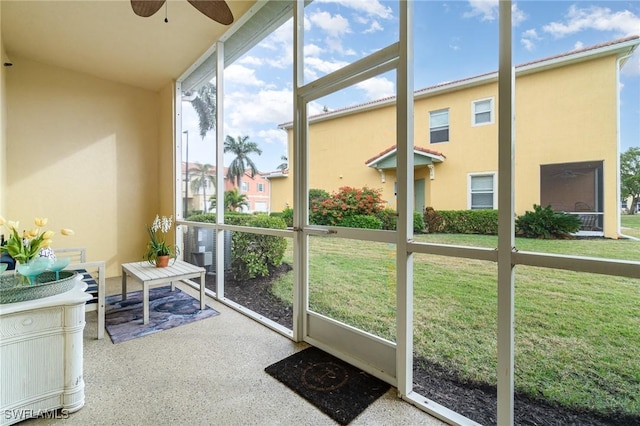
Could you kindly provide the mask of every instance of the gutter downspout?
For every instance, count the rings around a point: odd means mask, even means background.
[[[620,201],[621,199],[621,163],[620,159],[621,151],[621,139],[620,110],[620,79],[621,61],[630,57],[634,54],[633,53],[623,56],[617,59],[616,66],[616,95],[617,117],[616,116],[617,143],[616,173],[618,180],[616,188],[616,195],[617,229],[618,236],[624,238],[634,240],[640,240],[635,237],[623,234],[621,228],[621,219],[620,221],[621,211]]]

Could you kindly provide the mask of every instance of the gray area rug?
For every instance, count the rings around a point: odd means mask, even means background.
[[[219,312],[208,306],[204,310],[200,310],[200,302],[186,293],[176,288],[172,293],[170,286],[149,289],[149,324],[143,325],[143,316],[142,291],[128,293],[125,301],[121,301],[121,294],[106,297],[105,322],[107,331],[113,343],[120,343],[207,318],[217,316]]]

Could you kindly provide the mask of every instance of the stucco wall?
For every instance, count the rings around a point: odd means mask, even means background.
[[[603,161],[604,184],[605,236],[617,238],[617,204],[616,189],[618,182],[616,166],[617,162],[617,103],[616,58],[611,56],[580,64],[567,66],[548,73],[535,74],[520,78],[516,87],[516,209],[520,212],[531,208],[531,200],[540,193],[540,165],[570,162]]]
[[[161,117],[165,121],[170,113],[159,108],[160,101],[172,96],[164,91],[159,94],[16,57],[12,58],[14,65],[6,77],[7,123],[6,218],[20,221],[23,227],[29,227],[36,216],[49,218],[48,229],[72,228],[75,232],[73,237],[54,236],[54,247],[86,246],[89,259],[107,261],[109,276],[120,275],[119,265],[124,262],[141,260],[147,238],[144,225],[150,222],[161,207],[171,206],[172,188],[171,175],[165,171],[172,169],[170,136],[159,137]],[[160,173],[159,161],[168,162],[162,168]]]

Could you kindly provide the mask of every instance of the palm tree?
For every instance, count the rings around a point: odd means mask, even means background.
[[[256,143],[248,140],[249,136],[240,136],[236,139],[230,136],[227,136],[224,143],[224,153],[232,153],[236,156],[229,165],[227,176],[232,183],[236,182],[236,187],[240,187],[242,177],[245,173],[246,169],[249,167],[252,179],[258,172],[256,165],[249,157],[250,154],[255,153],[261,156],[262,152]]]
[[[231,190],[225,191],[225,204],[226,208],[230,211],[236,211],[241,208],[245,207],[249,208],[249,204],[247,200],[247,195],[239,193],[238,189],[235,188]]]
[[[215,127],[216,101],[215,95],[216,93],[216,88],[214,84],[210,82],[208,82],[200,88],[196,97],[190,101],[199,118],[199,128],[201,137],[203,140],[207,133]]]
[[[240,208],[245,207],[249,208],[249,204],[246,195],[239,193],[237,188],[233,188],[235,189],[225,191],[224,196],[224,206],[225,210],[232,211],[236,211]],[[216,197],[215,195],[209,198],[211,203],[210,207],[211,209],[215,208],[216,202]]]
[[[214,165],[208,164],[202,164],[196,163],[196,165],[188,170],[196,175],[191,184],[192,189],[194,193],[198,192],[202,189],[204,205],[204,213],[208,212],[207,211],[207,207],[206,186],[211,185],[215,189],[216,184],[215,169]]]
[[[287,156],[283,155],[280,159],[284,162],[277,166],[277,169],[283,171],[287,169],[288,169],[288,160]]]

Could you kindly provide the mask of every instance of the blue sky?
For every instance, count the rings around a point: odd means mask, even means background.
[[[292,120],[292,23],[288,22],[225,70],[225,135],[246,136],[260,145],[264,154],[253,158],[261,172],[274,171],[286,152],[286,134],[276,126]],[[415,43],[414,89],[418,89],[449,81],[470,77],[497,70],[498,0],[472,0],[468,1],[416,1],[414,5]],[[513,3],[513,63],[519,64],[632,35],[640,35],[640,1],[522,1]],[[305,8],[305,82],[334,71],[396,41],[398,37],[397,1],[361,0],[316,0]],[[640,50],[636,52],[621,71],[621,146],[623,151],[632,146],[640,146]],[[395,73],[387,73],[309,105],[312,111],[318,113],[325,107],[330,110],[395,95]],[[214,163],[212,150],[213,132],[203,141],[199,140],[195,115],[185,108],[183,128],[190,131],[190,161]]]

